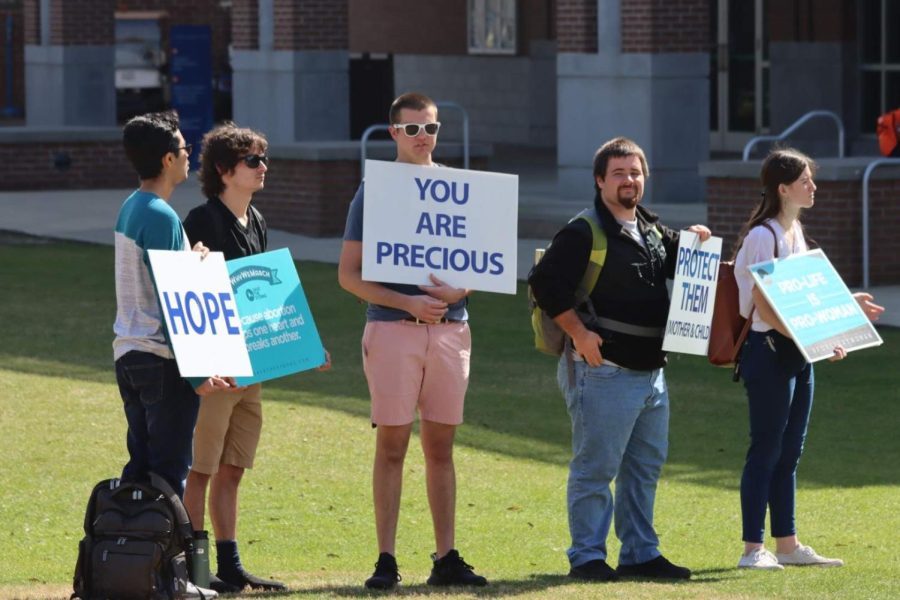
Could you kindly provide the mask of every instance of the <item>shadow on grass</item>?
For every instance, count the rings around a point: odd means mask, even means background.
[[[57,243],[2,246],[0,270],[4,275],[5,297],[1,305],[0,359],[5,370],[115,385],[111,347],[115,310],[112,249],[105,246]],[[477,449],[564,466],[570,458],[570,423],[555,383],[555,360],[534,351],[522,288],[517,296],[480,293],[471,297],[470,310],[474,341],[471,379],[466,405],[466,425],[458,430],[458,442]],[[896,402],[896,365],[900,360],[900,330],[882,330],[886,344],[835,364],[816,365],[817,393],[801,474],[804,485],[845,487],[900,484],[900,470],[883,467],[900,461],[900,440],[891,425],[900,421],[900,403]],[[748,441],[746,409],[742,385],[732,383],[728,371],[709,367],[701,357],[671,355],[667,371],[672,407],[669,462],[662,476],[710,487],[736,489]],[[368,419],[368,394],[360,359],[360,339],[364,324],[365,307],[337,286],[335,265],[297,263],[324,344],[332,353],[335,368],[329,373],[304,373],[266,383],[266,400],[339,410],[363,419]]]
[[[343,597],[383,597],[387,594],[394,596],[414,595],[419,596],[445,596],[449,593],[464,593],[481,597],[506,597],[545,591],[558,586],[574,584],[572,579],[558,574],[539,574],[530,576],[526,579],[514,580],[491,580],[487,587],[465,587],[459,586],[437,587],[424,584],[402,585],[388,592],[365,589],[362,585],[351,586],[347,585],[326,585],[297,590],[293,590],[291,594],[303,596],[317,596],[325,594]]]

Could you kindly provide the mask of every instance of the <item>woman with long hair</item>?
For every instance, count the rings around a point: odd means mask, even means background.
[[[741,500],[744,552],[738,563],[738,568],[781,570],[784,565],[842,566],[843,560],[823,557],[799,541],[795,521],[796,471],[803,448],[813,400],[814,367],[807,362],[772,308],[754,284],[747,266],[760,262],[804,252],[809,249],[799,218],[802,210],[814,206],[816,186],[813,180],[816,165],[809,157],[792,148],[774,149],[764,160],[761,171],[763,197],[739,236],[735,267],[742,316],[752,319],[751,329],[742,351],[740,369],[748,400],[751,441],[741,480]],[[874,320],[884,311],[868,293],[853,294],[869,319]],[[771,533],[776,543],[775,553],[768,551],[763,544],[767,507],[769,511]],[[844,348],[837,346],[831,361],[846,357]]]

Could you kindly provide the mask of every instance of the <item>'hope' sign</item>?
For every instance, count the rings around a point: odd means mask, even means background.
[[[363,231],[363,280],[431,286],[429,273],[456,287],[508,293],[516,292],[518,177],[511,175],[378,161],[366,161],[365,200]]]
[[[195,252],[149,250],[148,254],[165,323],[181,374],[185,377],[207,377],[214,374],[224,376],[249,376],[253,374],[235,301],[223,255],[217,252],[210,253],[202,261],[200,254]]]

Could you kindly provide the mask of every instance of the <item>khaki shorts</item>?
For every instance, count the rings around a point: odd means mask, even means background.
[[[413,422],[417,408],[421,419],[443,424],[456,425],[462,423],[464,400],[469,378],[471,347],[471,334],[467,323],[419,324],[408,321],[372,321],[367,323],[362,340],[363,363],[371,398],[371,419],[373,424],[390,426],[405,425]]]
[[[215,392],[200,399],[200,408],[194,432],[192,470],[211,475],[217,473],[220,463],[243,468],[252,468],[262,426],[261,393],[261,384],[257,383],[247,387],[243,392]]]

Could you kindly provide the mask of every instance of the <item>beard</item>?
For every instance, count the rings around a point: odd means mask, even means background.
[[[620,205],[625,208],[630,210],[636,207],[640,200],[640,196],[636,189],[632,188],[633,194],[629,196],[623,194],[621,189],[617,192],[617,200]]]

